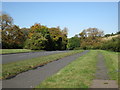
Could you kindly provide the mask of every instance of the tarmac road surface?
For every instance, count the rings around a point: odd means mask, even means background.
[[[10,54],[2,55],[2,64],[4,64],[16,61],[28,59],[34,58],[47,55],[58,53],[67,52],[69,51],[39,51],[41,52],[36,52],[22,53]]]
[[[81,53],[76,54],[69,56],[63,58],[56,61],[51,62],[41,67],[38,67],[37,69],[26,71],[28,72],[24,72],[20,74],[19,74],[13,78],[5,80],[2,81],[2,84],[3,88],[33,88],[37,85],[39,84],[48,77],[56,73],[61,69],[63,68],[71,62],[78,58],[79,57],[87,53],[89,51],[87,50]]]

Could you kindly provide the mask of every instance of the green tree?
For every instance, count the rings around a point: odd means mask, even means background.
[[[39,24],[33,24],[35,25],[31,26],[28,36],[28,38],[25,44],[25,48],[33,49],[37,50],[35,49],[49,49],[49,47],[47,47],[49,43],[50,39],[50,35],[47,27]]]
[[[43,36],[41,33],[35,33],[30,37],[32,38],[27,39],[25,45],[26,50],[27,49],[36,50],[41,50],[45,49],[45,45],[47,41],[48,40],[44,37]]]
[[[67,48],[70,50],[72,50],[76,48],[80,47],[80,38],[76,36],[73,37],[68,40]]]
[[[55,28],[54,26],[53,28],[49,28],[50,35],[52,39],[52,42],[54,43],[51,43],[53,47],[53,50],[65,50],[66,49],[67,41],[67,28],[65,28],[62,30],[61,31],[60,27]]]
[[[111,34],[106,34],[105,37],[107,37],[111,36]]]
[[[62,46],[62,33],[60,32],[60,28],[58,26],[57,28],[53,27],[54,28],[49,28],[50,35],[52,39],[53,43],[51,43],[53,47],[53,50],[60,50]]]

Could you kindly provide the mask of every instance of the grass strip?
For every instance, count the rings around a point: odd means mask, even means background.
[[[92,80],[94,79],[95,75],[94,75],[96,71],[96,67],[98,51],[92,50],[90,52],[85,55],[84,55],[80,57],[74,61],[72,62],[64,68],[59,71],[59,72],[43,81],[40,85],[36,86],[36,88],[88,88],[90,85]]]
[[[57,60],[64,57],[74,54],[82,52],[84,50],[73,50],[75,51],[71,51],[63,53],[59,53],[51,55],[45,56],[43,56],[39,57],[26,60],[18,61],[5,64],[3,64],[2,69],[2,75],[1,79],[5,79],[9,77],[12,77],[20,73],[28,70],[33,69],[37,67],[45,64],[52,61]]]
[[[108,69],[108,74],[111,80],[117,80],[118,82],[118,52],[114,52],[102,50],[100,52],[104,55],[106,64]]]
[[[0,49],[0,54],[7,54],[16,53],[29,52],[35,52],[36,50],[23,49]],[[36,51],[40,51],[42,50],[38,50]]]

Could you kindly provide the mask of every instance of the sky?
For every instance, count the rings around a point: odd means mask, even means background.
[[[28,28],[36,23],[39,23],[48,27],[55,27],[60,26],[61,30],[62,29],[65,27],[69,28],[68,29],[68,36],[69,38],[74,36],[75,34],[79,34],[81,31],[90,27],[92,28],[95,27],[99,29],[104,31],[105,34],[112,33],[116,33],[118,30],[118,3],[116,2],[3,2],[2,5],[2,11],[10,15],[14,20],[14,24],[17,25],[22,28],[25,27],[27,27]]]

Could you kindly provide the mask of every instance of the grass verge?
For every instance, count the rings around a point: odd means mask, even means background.
[[[37,88],[88,88],[90,86],[91,82],[94,78],[94,75],[96,71],[97,53],[99,51],[91,50],[90,52],[85,55],[84,55],[80,57],[74,61],[72,62],[64,68],[54,75],[48,78],[39,85],[35,87]]]
[[[106,64],[108,69],[108,74],[112,81],[113,80],[117,80],[118,82],[118,52],[114,52],[102,50],[100,52],[104,55]]]
[[[67,56],[78,53],[82,52],[84,50],[73,50],[75,51],[70,51],[68,52],[55,54],[46,56],[43,56],[39,57],[26,60],[19,61],[15,62],[7,63],[8,64],[3,64],[2,69],[2,77],[0,77],[0,79],[5,79],[9,77],[12,77],[20,73],[28,70],[33,69],[37,67],[45,64],[52,61],[57,60],[66,56]]]
[[[0,54],[4,54],[15,53],[30,52],[35,52],[35,50],[23,49],[0,49]]]

